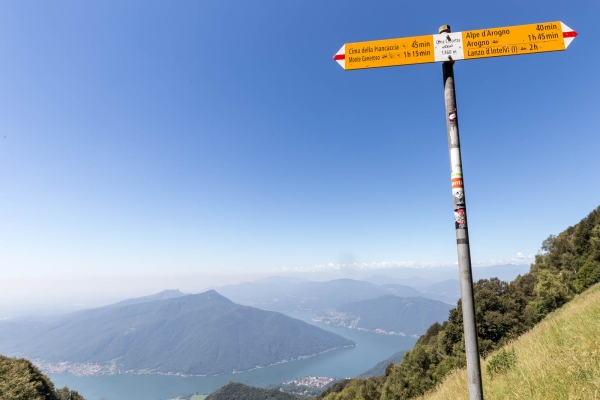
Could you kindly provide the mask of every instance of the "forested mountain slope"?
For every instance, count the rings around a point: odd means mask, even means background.
[[[541,249],[528,273],[508,283],[496,279],[480,280],[474,284],[475,303],[480,353],[485,357],[529,330],[545,317],[600,280],[600,206],[580,222],[556,236],[552,235],[543,241]],[[448,321],[430,326],[426,334],[421,337],[413,349],[407,353],[400,364],[387,369],[383,376],[367,379],[353,379],[341,392],[329,394],[326,398],[332,400],[360,398],[366,400],[406,399],[416,397],[433,388],[444,379],[450,371],[465,366],[465,356],[461,304],[459,300],[457,307],[451,310]]]
[[[314,319],[330,324],[349,328],[358,329],[381,333],[411,336],[422,335],[432,323],[437,321],[441,322],[445,320],[451,307],[445,303],[420,297],[400,297],[393,295],[385,295],[377,298],[340,305],[336,310],[328,310],[319,313]]]
[[[232,302],[214,291],[204,293],[123,306],[104,307],[71,314],[56,322],[50,323],[5,321],[0,323],[0,353],[11,355],[16,354],[53,363],[64,361],[78,363],[115,363],[120,371],[140,372],[179,373],[189,375],[212,375],[244,370],[313,355],[338,347],[354,345],[352,341],[304,322],[281,314],[239,305]]]

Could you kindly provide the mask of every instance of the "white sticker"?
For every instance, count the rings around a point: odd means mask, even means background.
[[[462,178],[462,166],[460,154],[460,150],[457,148],[451,148],[450,151],[451,173],[460,173]]]
[[[453,188],[452,191],[452,193],[456,200],[456,204],[464,204],[464,189],[462,188]]]
[[[462,39],[462,32],[456,32],[454,33],[446,33],[434,35],[433,34],[435,62],[440,62],[452,60],[464,60],[464,55]]]

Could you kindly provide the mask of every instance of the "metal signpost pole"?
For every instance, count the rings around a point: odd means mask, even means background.
[[[457,110],[456,103],[453,66],[454,62],[451,58],[442,64],[443,73],[448,142],[450,156],[451,176],[458,257],[458,262],[460,282],[466,355],[470,400],[483,400],[483,395],[475,316],[473,288],[467,219],[465,195],[464,191]],[[439,34],[450,33],[450,26],[444,24],[439,30]]]

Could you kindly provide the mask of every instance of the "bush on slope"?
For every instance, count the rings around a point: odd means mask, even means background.
[[[54,386],[48,377],[41,373],[39,369],[32,364],[29,360],[23,359],[10,358],[0,355],[0,399],[5,400],[85,400],[76,391],[72,391],[66,386],[61,389],[55,390]]]

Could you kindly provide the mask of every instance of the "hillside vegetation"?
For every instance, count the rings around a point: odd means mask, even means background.
[[[59,389],[55,389],[53,384],[48,377],[42,373],[28,360],[24,359],[10,358],[0,355],[0,400],[85,400],[82,396],[66,387]]]
[[[600,399],[600,285],[596,285],[555,312],[531,330],[482,362],[484,397],[489,400],[514,398],[520,399]],[[466,369],[461,369],[452,373],[437,390],[426,395],[420,400],[461,399],[469,399]]]
[[[474,284],[476,314],[480,354],[485,358],[529,330],[545,317],[600,280],[600,206],[579,223],[556,236],[552,235],[543,241],[540,253],[527,274],[518,277],[509,284],[496,278],[480,280]],[[465,366],[465,356],[461,302],[459,301],[457,307],[451,310],[447,321],[441,325],[437,323],[430,326],[425,335],[421,336],[414,348],[407,353],[400,364],[388,366],[383,376],[366,379],[353,379],[336,393],[327,393],[326,400],[360,399],[365,400],[397,400],[417,397],[434,388],[453,370]],[[519,356],[511,351],[503,354],[498,368],[503,369],[502,365],[511,363]],[[555,356],[568,365],[570,360],[559,354]]]

